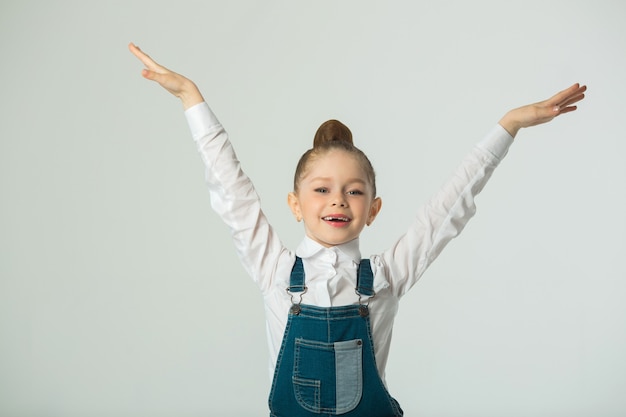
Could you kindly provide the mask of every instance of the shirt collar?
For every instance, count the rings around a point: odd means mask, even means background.
[[[316,242],[307,236],[305,237],[296,250],[296,255],[303,259],[310,258],[322,251],[327,250],[334,250],[342,253],[358,265],[362,257],[361,256],[359,245],[359,239],[357,238],[343,244],[327,248]]]

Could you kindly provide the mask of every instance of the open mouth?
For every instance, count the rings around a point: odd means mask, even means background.
[[[329,222],[336,223],[346,223],[350,221],[350,218],[343,216],[327,216],[322,218],[322,220]]]

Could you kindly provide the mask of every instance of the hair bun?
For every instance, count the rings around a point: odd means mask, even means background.
[[[352,134],[349,128],[345,125],[337,120],[332,119],[325,122],[318,128],[314,138],[313,147],[316,148],[328,142],[337,141],[346,142],[353,144]]]

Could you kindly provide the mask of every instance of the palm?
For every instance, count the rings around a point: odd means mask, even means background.
[[[193,82],[185,77],[168,69],[154,61],[150,56],[145,53],[137,46],[132,43],[129,46],[129,50],[144,64],[145,68],[142,72],[142,76],[147,79],[155,81],[172,94],[181,99],[185,108],[188,108],[204,100]]]
[[[582,86],[575,84],[570,87],[558,93],[549,99],[512,110],[505,115],[499,123],[514,136],[520,128],[529,127],[548,122],[560,115],[574,111],[578,108],[574,104],[582,100],[585,96],[586,86]]]

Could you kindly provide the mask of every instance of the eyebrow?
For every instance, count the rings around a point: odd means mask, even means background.
[[[349,184],[354,183],[359,183],[364,185],[368,184],[366,183],[368,182],[360,178],[353,178],[348,180],[345,182]],[[333,179],[330,177],[315,177],[308,180],[312,182],[317,181],[330,181]]]

